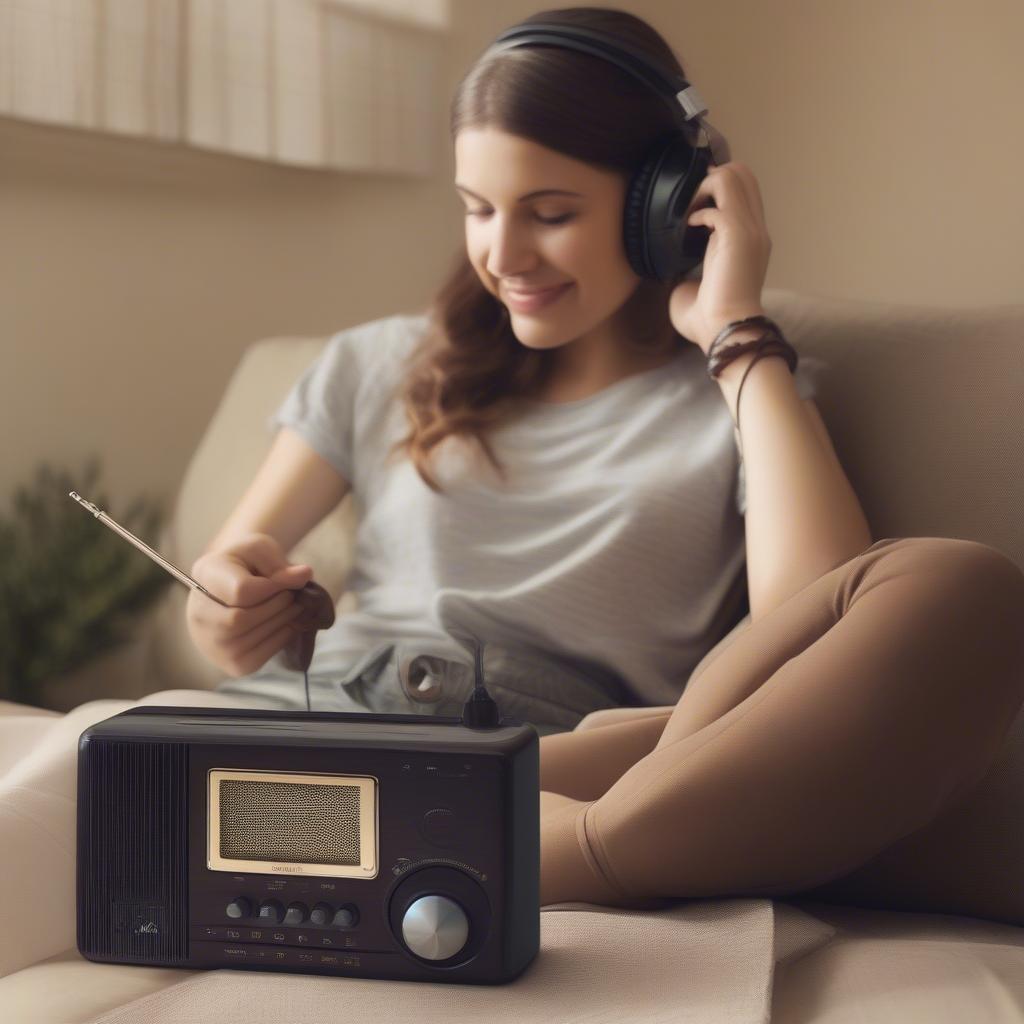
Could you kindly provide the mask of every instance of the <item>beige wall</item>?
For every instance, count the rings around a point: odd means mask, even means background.
[[[140,493],[171,497],[242,349],[256,338],[277,334],[315,334],[425,304],[460,239],[461,218],[453,190],[445,110],[436,124],[446,162],[435,181],[350,176],[294,170],[187,149],[0,119],[0,403],[0,508],[40,460],[77,469],[92,452],[101,454],[113,512]],[[1019,45],[1024,35],[1024,7],[1015,0],[731,0],[708,3],[620,0],[666,35],[710,107],[710,116],[759,179],[774,247],[767,285],[838,297],[957,306],[1021,301],[1024,135],[1019,103],[1024,87]],[[500,0],[455,0],[457,19],[449,69],[451,86],[497,31],[545,5]]]

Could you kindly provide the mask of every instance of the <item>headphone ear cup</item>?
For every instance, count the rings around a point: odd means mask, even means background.
[[[683,133],[675,132],[655,145],[633,177],[627,190],[624,212],[623,236],[627,257],[634,272],[643,277],[665,282],[676,282],[702,262],[710,234],[709,229],[698,226],[688,227],[685,222],[686,211],[700,183],[706,175],[708,163],[706,153],[692,146]]]
[[[623,239],[627,258],[633,271],[640,277],[651,278],[655,277],[649,258],[647,247],[646,221],[649,208],[651,185],[660,162],[660,151],[649,156],[634,174],[627,189],[624,208]]]

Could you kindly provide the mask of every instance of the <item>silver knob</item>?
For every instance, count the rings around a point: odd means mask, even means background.
[[[456,954],[465,946],[469,929],[467,917],[460,905],[447,897],[429,894],[414,901],[405,912],[402,923],[402,934],[405,942],[413,952],[424,958],[434,960],[444,960]]]

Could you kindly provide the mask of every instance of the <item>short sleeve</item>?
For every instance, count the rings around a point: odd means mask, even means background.
[[[330,337],[319,355],[304,371],[273,415],[266,422],[267,430],[272,432],[286,425],[301,436],[351,484],[354,475],[353,447],[355,403],[361,376],[360,328],[348,328]]]
[[[799,395],[802,400],[815,397],[818,390],[818,381],[821,373],[828,365],[825,361],[817,357],[801,355],[798,360],[794,381]],[[744,517],[746,513],[746,498],[744,465],[742,457],[738,457],[738,465],[736,499],[736,507],[739,514]],[[739,451],[739,437],[736,435],[737,451]]]

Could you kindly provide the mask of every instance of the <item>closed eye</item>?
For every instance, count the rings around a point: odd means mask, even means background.
[[[575,214],[570,213],[554,218],[545,218],[538,216],[536,219],[541,223],[548,225],[557,225],[569,222],[575,217]],[[483,217],[488,215],[489,211],[477,210],[466,211],[466,216],[478,216]]]

